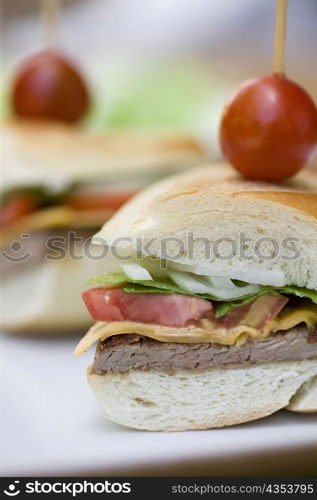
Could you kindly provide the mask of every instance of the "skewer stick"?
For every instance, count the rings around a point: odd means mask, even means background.
[[[277,0],[276,20],[275,37],[274,53],[273,66],[273,73],[276,74],[282,75],[284,71],[284,60],[285,42],[286,34],[287,14],[288,0]]]
[[[59,24],[60,4],[60,0],[40,0],[41,13],[42,15],[44,30],[45,41],[47,46],[51,48],[55,48],[58,44],[59,36]]]

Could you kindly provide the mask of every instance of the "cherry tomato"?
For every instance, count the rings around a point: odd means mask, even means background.
[[[60,120],[68,122],[74,122],[82,118],[87,110],[89,103],[89,95],[85,84],[82,78],[75,68],[65,59],[51,50],[47,50],[36,55],[27,60],[20,68],[17,73],[13,86],[12,95],[12,103],[15,113],[19,116],[28,118],[51,119]]]
[[[297,84],[279,75],[271,75],[266,77],[247,81],[233,94],[226,107],[221,121],[220,137],[223,153],[232,166],[246,177],[252,179],[268,181],[281,181],[296,174],[307,162],[317,143],[317,109],[309,95]]]
[[[134,195],[136,191],[126,191],[128,192],[98,193],[80,193],[74,194],[70,196],[66,203],[70,206],[76,210],[107,210],[114,211],[121,207],[126,201]]]
[[[25,215],[31,213],[36,210],[38,205],[36,201],[31,197],[27,195],[18,195],[18,196],[11,198],[4,206],[0,208],[0,227],[7,226],[14,223],[20,218]]]

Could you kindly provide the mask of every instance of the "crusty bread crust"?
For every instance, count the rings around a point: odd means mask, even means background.
[[[212,274],[247,280],[231,274],[233,270],[242,276],[259,273],[278,273],[284,277],[280,284],[297,285],[317,290],[317,175],[310,170],[304,171],[288,181],[280,184],[272,184],[248,181],[239,176],[232,168],[225,164],[218,163],[195,169],[159,182],[142,192],[124,206],[95,236],[94,241],[119,246],[121,245],[120,238],[124,237],[124,250],[127,254],[140,256],[139,242],[146,244],[151,241],[151,254],[159,259],[163,258],[165,254],[171,255],[178,244],[169,240],[173,237],[186,244],[190,235],[195,244],[192,252],[186,247],[182,254],[177,256],[176,262],[188,266],[209,266]],[[274,258],[265,259],[251,252],[251,259],[242,258],[238,252],[224,258],[232,250],[231,241],[239,251],[242,235],[251,241],[250,246],[265,238],[264,246],[270,256],[270,241],[277,245],[279,252]],[[210,259],[204,253],[206,240],[210,243],[222,241],[225,249],[221,256],[213,254]],[[291,238],[293,247],[299,256],[296,260],[283,257],[282,249]],[[162,251],[162,241],[167,242]],[[277,285],[269,281],[265,284]]]
[[[121,224],[126,214],[133,214],[132,218],[128,225],[129,230],[137,229],[137,221],[142,224],[146,216],[151,216],[155,210],[161,210],[168,201],[174,199],[182,199],[186,196],[192,196],[193,202],[202,197],[208,202],[215,194],[220,193],[232,199],[246,197],[255,200],[262,200],[270,202],[276,205],[284,205],[310,217],[317,218],[317,174],[310,170],[300,172],[297,176],[283,183],[277,184],[249,181],[241,177],[235,170],[225,163],[219,162],[191,169],[183,173],[162,180],[145,189],[130,201],[112,218],[111,223],[104,226],[97,236],[106,238],[111,230],[115,231],[115,238],[120,235]]]

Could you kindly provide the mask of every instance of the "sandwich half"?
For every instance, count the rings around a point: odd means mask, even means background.
[[[134,428],[155,431],[176,431],[220,427],[238,424],[267,416],[283,408],[305,412],[317,412],[317,176],[309,170],[282,184],[277,185],[247,181],[225,164],[216,164],[197,169],[163,180],[142,192],[124,206],[93,238],[94,245],[107,245],[117,259],[116,272],[109,273],[105,259],[104,273],[90,280],[83,297],[92,318],[97,321],[80,342],[74,354],[80,355],[97,341],[95,359],[88,371],[89,383],[107,419]]]
[[[1,326],[5,331],[33,333],[61,332],[87,328],[91,323],[89,315],[82,307],[81,300],[73,291],[81,287],[85,279],[102,270],[100,260],[97,255],[93,258],[87,250],[90,238],[111,215],[128,199],[143,187],[157,179],[203,161],[205,155],[200,145],[186,134],[117,132],[91,133],[71,126],[46,122],[15,121],[1,126],[2,143],[0,191],[1,195],[0,220],[1,282]]]

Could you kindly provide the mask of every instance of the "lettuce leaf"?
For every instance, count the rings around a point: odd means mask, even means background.
[[[62,204],[72,191],[74,186],[69,186],[61,191],[55,192],[46,187],[42,185],[33,185],[31,186],[19,186],[5,190],[1,194],[0,206],[3,206],[9,201],[13,198],[26,195],[36,202],[39,207],[53,206],[57,205]]]
[[[132,280],[122,273],[116,273],[112,274],[103,274],[91,279],[86,282],[87,285],[99,285],[108,288],[112,288],[123,287],[124,291],[128,293],[157,293],[172,294],[174,293],[203,298],[214,302],[215,317],[220,318],[235,308],[247,304],[266,293],[271,293],[275,294],[280,293],[288,295],[292,295],[303,298],[308,298],[317,304],[317,291],[311,290],[304,288],[293,286],[286,286],[278,288],[270,286],[262,286],[257,292],[243,296],[236,300],[229,299],[225,300],[209,294],[197,294],[188,292],[183,290],[168,278],[159,280],[143,281]]]
[[[183,290],[170,279],[166,278],[159,280],[133,280],[129,278],[123,273],[115,273],[113,274],[103,274],[91,279],[86,282],[86,285],[95,285],[95,284],[103,286],[107,288],[113,288],[123,286],[124,290],[129,293],[144,293],[148,292],[155,293],[174,293],[199,297],[214,301],[225,301],[229,302],[233,299],[220,299],[217,296],[209,294],[198,294]],[[274,288],[266,286],[254,293],[248,294],[239,298],[239,302],[250,297],[251,299],[269,291],[274,291]],[[240,286],[244,286],[241,283]]]
[[[301,287],[291,286],[284,286],[277,290],[281,293],[288,295],[294,295],[302,298],[306,298],[311,299],[313,303],[317,304],[317,291]]]
[[[127,283],[129,280],[125,275],[124,273],[114,273],[112,274],[102,274],[87,280],[85,283],[87,286],[96,285],[100,285],[106,288],[115,288],[119,287],[125,283]]]
[[[237,307],[239,307],[249,303],[266,293],[271,293],[275,294],[280,293],[288,295],[294,295],[298,297],[310,299],[317,305],[317,291],[295,286],[286,286],[278,288],[270,286],[262,286],[259,290],[254,293],[244,295],[237,300],[227,299],[219,299],[216,295],[191,293],[187,291],[183,290],[168,278],[157,280],[145,281],[131,280],[123,273],[115,273],[113,274],[102,274],[88,280],[85,285],[99,285],[108,288],[116,288],[123,287],[124,291],[128,293],[177,293],[183,295],[187,295],[191,297],[198,297],[204,299],[211,300],[214,304],[215,317],[220,318]]]
[[[112,129],[138,129],[142,130],[151,128],[162,129],[166,128],[180,130],[191,130],[194,123],[198,122],[210,97],[212,83],[204,71],[198,67],[187,64],[186,67],[182,65],[170,67],[162,66],[149,66],[132,78],[127,75],[125,87],[120,83],[122,93],[117,100],[112,97],[109,105],[109,97],[104,115],[104,125]],[[112,94],[109,89],[109,84],[118,87],[118,81],[109,82],[109,75],[107,75],[107,96],[118,95],[116,88]]]

